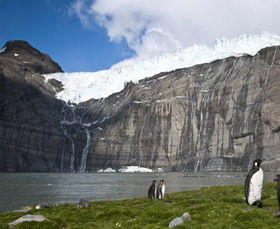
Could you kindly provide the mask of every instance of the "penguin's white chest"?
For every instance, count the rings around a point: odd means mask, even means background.
[[[255,173],[254,173],[251,179],[250,184],[249,191],[248,202],[250,205],[255,203],[256,201],[260,201],[261,199],[262,194],[263,178],[263,172],[261,168]]]
[[[165,184],[163,184],[162,187],[162,200],[164,198],[165,192]]]

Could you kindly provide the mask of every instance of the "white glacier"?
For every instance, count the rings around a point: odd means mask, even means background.
[[[244,35],[231,39],[218,39],[213,46],[199,45],[194,44],[194,45],[178,51],[157,56],[150,59],[146,59],[134,58],[126,60],[114,65],[109,69],[96,72],[57,73],[44,75],[46,80],[54,78],[55,79],[62,82],[64,86],[64,90],[60,92],[56,95],[58,99],[78,103],[93,98],[97,99],[107,97],[113,93],[121,91],[124,87],[125,83],[130,81],[137,82],[141,79],[152,76],[161,72],[165,72],[181,68],[189,67],[197,64],[208,63],[217,59],[221,59],[231,56],[240,56],[245,54],[254,55],[261,49],[269,46],[280,45],[280,36],[264,32],[262,33],[254,35]]]

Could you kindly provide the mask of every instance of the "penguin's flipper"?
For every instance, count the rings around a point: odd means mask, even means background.
[[[248,201],[249,192],[250,186],[251,176],[250,178],[249,173],[247,177],[246,176],[245,185],[245,193],[246,203],[249,204]]]

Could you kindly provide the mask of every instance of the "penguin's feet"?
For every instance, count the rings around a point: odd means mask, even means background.
[[[260,202],[258,202],[257,205],[258,208],[262,208],[262,203]]]

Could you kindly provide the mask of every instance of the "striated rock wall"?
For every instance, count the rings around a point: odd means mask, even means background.
[[[152,168],[160,167],[168,171],[213,171],[248,170],[255,158],[265,159],[263,166],[265,170],[280,170],[280,58],[280,46],[263,49],[255,56],[232,57],[166,73],[161,73],[152,77],[141,80],[138,84],[128,83],[123,91],[99,100],[91,100],[78,104],[65,103],[55,98],[55,93],[64,89],[60,82],[54,80],[44,81],[43,73],[63,71],[48,56],[32,49],[24,43],[17,46],[8,44],[8,49],[0,55],[0,171],[65,171],[76,172],[92,171],[108,167],[119,168],[126,165],[136,165]],[[15,56],[16,51],[19,55]]]
[[[279,47],[271,47],[262,50],[255,56],[230,57],[207,64],[198,65],[190,68],[177,70],[169,73],[165,73],[143,80],[136,85],[130,84],[121,92],[104,99],[86,103],[91,109],[85,118],[96,122],[96,126],[91,137],[92,141],[89,151],[87,165],[88,169],[103,167],[119,167],[125,165],[138,165],[146,167],[160,167],[172,171],[191,171],[248,170],[255,158],[265,158],[263,165],[267,170],[279,170],[280,146],[279,142],[280,124],[280,52]]]

